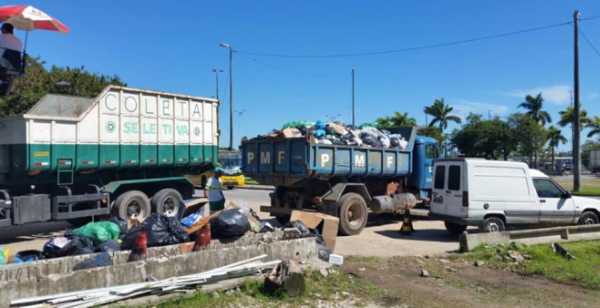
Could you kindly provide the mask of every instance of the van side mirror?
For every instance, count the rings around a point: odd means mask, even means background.
[[[562,199],[568,199],[572,197],[572,194],[569,192],[564,192],[562,196]]]

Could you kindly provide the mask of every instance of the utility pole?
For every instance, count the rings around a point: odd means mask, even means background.
[[[355,69],[353,66],[352,71],[352,127],[354,128],[356,127],[355,118]]]
[[[213,68],[212,71],[213,72],[215,73],[215,78],[216,90],[216,94],[215,96],[218,101],[219,99],[219,73],[221,73],[224,71],[221,69]]]
[[[228,60],[229,58],[229,115],[230,128],[229,141],[229,150],[233,150],[233,126],[234,128],[233,121],[233,86],[232,69],[233,49],[231,45],[223,43],[221,42],[220,47],[228,49],[229,55]]]
[[[573,140],[572,149],[574,177],[573,180],[573,191],[579,191],[580,189],[581,158],[580,145],[580,102],[579,73],[579,31],[578,33],[580,11],[576,10],[573,15],[574,33],[574,111],[573,136]]]

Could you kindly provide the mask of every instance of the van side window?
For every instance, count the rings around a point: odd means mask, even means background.
[[[461,177],[460,166],[450,166],[449,168],[448,185],[448,189],[451,190],[456,190],[454,191],[460,190],[460,185]]]
[[[563,193],[553,182],[548,179],[533,179],[534,185],[539,197],[542,198],[561,198],[563,194]]]
[[[437,166],[435,171],[434,188],[437,189],[444,189],[445,175],[445,166]]]

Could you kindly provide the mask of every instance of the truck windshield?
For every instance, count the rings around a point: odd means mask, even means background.
[[[439,157],[439,153],[438,148],[436,144],[426,144],[425,147],[425,155],[427,159],[435,159]]]

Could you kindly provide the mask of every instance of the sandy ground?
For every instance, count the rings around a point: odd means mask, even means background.
[[[367,280],[385,290],[386,295],[379,306],[438,307],[546,307],[598,307],[600,291],[585,289],[576,285],[560,284],[541,277],[533,276],[524,276],[508,271],[498,270],[486,267],[476,267],[471,263],[459,259],[443,258],[395,257],[386,259],[360,258],[350,259],[342,266],[345,271]],[[429,272],[429,277],[422,277],[422,268]]]

